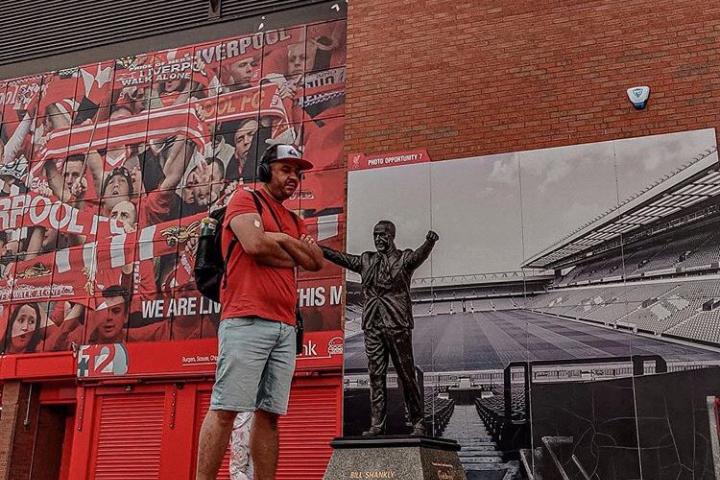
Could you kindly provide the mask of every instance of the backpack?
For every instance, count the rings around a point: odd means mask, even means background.
[[[238,242],[237,238],[233,235],[225,258],[222,257],[222,246],[221,241],[224,219],[227,206],[215,210],[209,214],[209,217],[217,222],[214,232],[200,235],[197,246],[194,272],[197,289],[202,295],[215,302],[220,303],[220,288],[227,285],[226,266],[235,247]],[[296,310],[297,354],[302,353],[304,329],[304,324],[298,303]],[[259,195],[254,191],[250,191],[258,213],[262,216],[263,208]],[[270,209],[271,214],[280,231],[280,224],[274,212]],[[293,219],[297,226],[299,221],[297,217],[293,212]]]
[[[220,303],[220,289],[226,285],[227,281],[225,269],[233,250],[238,242],[237,238],[233,235],[225,258],[222,257],[222,247],[221,242],[224,219],[227,207],[223,206],[210,213],[209,217],[217,222],[214,232],[207,234],[201,234],[198,241],[194,270],[196,286],[202,295],[215,302]],[[263,207],[256,192],[250,191],[259,215],[262,215]]]

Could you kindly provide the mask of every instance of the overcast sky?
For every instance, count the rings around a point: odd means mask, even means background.
[[[350,172],[348,184],[348,251],[356,253],[373,248],[371,234],[373,225],[382,218],[392,220],[398,227],[397,245],[401,248],[416,248],[423,240],[428,229],[436,230],[441,238],[430,261],[415,276],[438,276],[519,270],[523,260],[542,250],[585,223],[716,144],[714,129],[704,130],[574,146],[444,161],[430,164],[402,166]]]

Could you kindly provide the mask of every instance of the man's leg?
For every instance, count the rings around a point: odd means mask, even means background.
[[[391,330],[387,332],[387,341],[390,351],[390,355],[403,391],[404,398],[411,422],[414,426],[416,434],[424,434],[424,401],[423,392],[420,392],[417,380],[412,345],[412,331],[408,329],[402,329],[400,330]]]
[[[386,402],[387,396],[386,377],[388,365],[388,351],[385,345],[382,332],[372,329],[364,330],[365,349],[368,360],[371,412],[371,425],[369,430],[363,433],[366,435],[372,435],[385,434],[386,426],[387,407]]]
[[[283,323],[266,321],[263,324],[270,332],[274,332],[275,344],[270,351],[266,367],[262,374],[256,402],[258,407],[254,415],[251,437],[250,449],[255,477],[259,480],[274,480],[277,466],[279,443],[278,429],[277,425],[279,416],[286,414],[296,359],[296,329]]]
[[[226,451],[236,413],[232,411],[216,410],[208,410],[201,428],[197,464],[197,471],[196,480],[215,480],[217,476],[223,458]]]
[[[275,478],[277,466],[279,445],[278,426],[278,415],[261,410],[257,410],[254,415],[252,430],[250,441],[250,448],[255,478],[263,480]]]
[[[221,462],[227,448],[237,411],[249,412],[255,409],[260,380],[263,374],[269,356],[269,352],[275,343],[277,335],[267,330],[262,320],[255,318],[234,318],[222,320],[218,332],[218,356],[215,385],[213,387],[210,409],[201,428],[197,465],[197,480],[215,480]]]

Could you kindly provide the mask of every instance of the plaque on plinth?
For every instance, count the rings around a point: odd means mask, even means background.
[[[332,441],[333,453],[323,480],[376,479],[411,480],[467,480],[457,453],[461,447],[455,440],[397,435],[370,437],[340,437]]]

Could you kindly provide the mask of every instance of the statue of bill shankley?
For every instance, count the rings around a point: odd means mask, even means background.
[[[428,258],[439,237],[435,232],[429,231],[423,244],[416,250],[399,250],[394,243],[396,231],[395,224],[384,219],[374,227],[373,235],[376,252],[367,251],[359,255],[347,254],[323,247],[324,256],[328,260],[340,266],[360,274],[364,301],[362,321],[370,382],[371,426],[362,436],[386,435],[387,399],[386,379],[389,359],[391,359],[400,381],[409,418],[413,425],[413,436],[425,436],[423,393],[419,389],[415,371],[412,342],[412,331],[414,324],[410,294],[410,285],[413,272]]]

